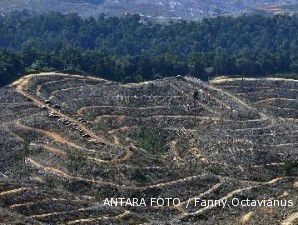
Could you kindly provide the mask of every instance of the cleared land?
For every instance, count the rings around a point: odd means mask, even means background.
[[[267,224],[297,224],[297,181],[297,100],[298,82],[294,80],[278,79],[217,79],[208,84],[190,77],[176,77],[135,84],[122,84],[97,78],[53,73],[26,76],[8,87],[0,88],[0,143],[1,147],[0,180],[0,216],[4,224],[89,224]],[[219,199],[229,201],[235,197],[245,199],[270,199],[291,200],[295,203],[293,207],[236,207],[232,210],[209,206],[203,207],[186,206],[189,199]],[[152,197],[176,197],[181,199],[182,205],[178,207],[111,207],[103,206],[103,200],[107,197],[135,197],[148,199]]]

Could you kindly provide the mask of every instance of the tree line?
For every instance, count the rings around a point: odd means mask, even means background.
[[[132,82],[177,75],[192,75],[204,80],[217,75],[265,76],[280,73],[298,73],[298,15],[290,16],[279,16],[268,17],[257,15],[235,17],[221,17],[205,19],[198,21],[178,21],[165,24],[160,24],[145,20],[137,15],[128,15],[120,17],[109,17],[102,15],[97,18],[90,18],[84,19],[74,14],[64,15],[52,12],[44,15],[38,15],[26,11],[11,13],[0,17],[0,85],[6,85],[24,74],[45,71],[65,71],[73,73],[89,74],[123,82]]]

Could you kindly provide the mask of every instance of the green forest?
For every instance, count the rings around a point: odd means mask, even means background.
[[[23,11],[11,13],[0,17],[0,86],[6,85],[25,74],[43,71],[63,71],[71,73],[88,74],[123,82],[133,82],[178,75],[191,75],[204,80],[219,75],[264,76],[276,74],[293,74],[298,73],[298,15],[291,16],[281,15],[270,17],[256,15],[237,17],[221,17],[205,19],[198,21],[178,21],[161,24],[147,21],[136,15],[128,15],[120,17],[109,17],[102,15],[98,18],[81,18],[74,14],[64,15],[54,12],[43,15],[38,15]]]

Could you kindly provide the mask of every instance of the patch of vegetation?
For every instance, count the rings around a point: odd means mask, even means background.
[[[64,193],[67,189],[68,185],[68,181],[62,180],[54,180],[51,179],[47,180],[45,188],[48,193],[53,194],[57,194],[57,192],[62,193]]]
[[[296,73],[276,73],[278,74],[273,74],[273,77],[282,78],[289,79],[293,79],[297,80],[298,78],[298,74]],[[296,66],[297,66],[298,69],[298,62]]]
[[[294,175],[297,174],[298,170],[298,161],[290,161],[286,162],[283,166],[283,170],[285,175],[288,176]]]
[[[148,178],[146,174],[139,168],[134,168],[131,172],[131,178],[137,181],[142,183],[146,183],[148,180]]]
[[[117,193],[118,191],[112,188],[102,188],[98,189],[93,192],[93,196],[98,200],[101,200],[105,198],[110,198],[114,197]]]
[[[30,152],[29,143],[25,143],[24,147],[18,152],[15,155],[15,162],[13,168],[12,167],[13,172],[21,178],[22,177],[26,177],[31,175],[31,174],[34,170],[30,165],[26,164],[26,156],[27,158],[30,154]]]
[[[195,174],[203,172],[204,169],[202,164],[200,163],[202,162],[197,161],[193,161],[195,162],[192,162],[185,166],[188,168],[186,168],[191,174]]]
[[[30,155],[30,150],[29,143],[25,143],[24,147],[18,152],[17,153],[15,156],[15,159],[17,163],[24,165],[25,163],[25,161],[26,157]]]
[[[73,173],[78,173],[76,172],[82,171],[82,169],[86,166],[87,162],[87,161],[83,154],[79,152],[75,151],[74,151],[67,154],[67,161],[66,165],[68,170],[69,171]]]
[[[115,220],[115,224],[124,225],[130,224],[134,225],[139,224],[148,224],[149,222],[148,220],[142,217],[137,217],[134,215],[135,216],[129,215],[119,218],[117,218],[116,222]]]
[[[222,173],[223,169],[223,167],[219,164],[211,164],[208,168],[209,171],[213,173],[218,175]]]
[[[134,139],[137,143],[137,145],[148,152],[153,153],[151,154],[158,155],[163,154],[167,150],[165,145],[165,141],[162,137],[162,135],[155,131],[143,128],[142,128],[134,135]]]
[[[95,174],[98,175],[102,178],[108,180],[110,180],[114,178],[115,176],[115,171],[111,169],[107,169],[98,171],[100,173],[96,174],[98,173]],[[97,170],[96,171],[97,173]]]
[[[70,182],[65,182],[65,189],[73,193],[80,194],[81,194],[88,192],[91,188],[92,190],[92,184],[88,182],[84,181],[68,181]]]

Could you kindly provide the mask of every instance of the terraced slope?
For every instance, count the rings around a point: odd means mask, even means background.
[[[219,87],[227,90],[234,93],[238,96],[246,99],[251,102],[253,102],[255,107],[268,113],[289,120],[295,121],[298,117],[298,98],[297,100],[298,92],[297,88],[298,84],[298,80],[284,79],[275,78],[255,79],[251,78],[242,80],[241,78],[231,78],[229,79],[218,79],[213,81],[213,84]]]
[[[0,129],[1,159],[0,212],[6,224],[16,224],[21,220],[23,224],[202,224],[294,224],[297,219],[297,203],[292,207],[235,207],[231,209],[209,206],[196,206],[188,204],[188,200],[200,199],[218,199],[230,201],[235,197],[242,199],[277,199],[297,201],[297,128],[295,124],[263,111],[253,103],[247,100],[250,95],[243,96],[221,89],[218,85],[208,84],[192,78],[177,77],[136,84],[121,84],[97,78],[51,73],[26,76],[9,87],[0,89],[1,109],[0,117],[1,125]],[[139,207],[103,206],[104,199],[112,197],[149,198],[163,197],[180,198],[181,206],[153,207]],[[297,81],[287,81],[292,88],[297,90]]]

